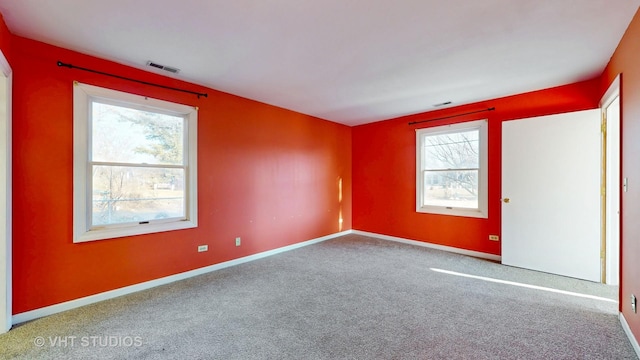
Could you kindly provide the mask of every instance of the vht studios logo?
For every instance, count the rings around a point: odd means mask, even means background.
[[[77,346],[86,347],[138,347],[144,345],[141,336],[80,336],[50,336],[47,338],[41,336],[34,338],[34,344],[39,347],[49,346],[50,347],[73,347]]]

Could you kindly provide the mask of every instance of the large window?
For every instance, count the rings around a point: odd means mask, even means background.
[[[486,218],[487,214],[487,120],[476,121],[422,129],[417,130],[417,203],[416,207],[418,212]]]
[[[74,87],[74,242],[78,242],[197,227],[197,187],[196,180],[197,108],[82,84],[76,83]]]

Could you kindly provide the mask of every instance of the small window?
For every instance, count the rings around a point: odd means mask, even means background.
[[[487,213],[487,120],[476,121],[416,130],[417,146],[417,203],[416,207],[418,212],[486,218]]]
[[[197,108],[82,84],[76,83],[74,87],[74,242],[80,242],[197,227],[197,185],[196,180]]]

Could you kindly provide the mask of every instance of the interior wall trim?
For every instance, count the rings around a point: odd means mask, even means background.
[[[640,357],[640,345],[638,341],[635,337],[628,324],[622,312],[620,312],[619,316],[622,327],[625,333],[629,339],[633,348],[635,351],[639,359]]]
[[[62,312],[98,302],[111,299],[163,285],[197,276],[230,267],[253,261],[321,242],[345,235],[351,234],[351,230],[341,232],[332,234],[302,242],[247,256],[181,273],[176,274],[116,289],[93,295],[72,300],[65,302],[44,307],[13,315],[12,320],[13,324],[17,324]]]
[[[447,246],[435,244],[392,236],[357,230],[353,230],[352,233],[354,234],[373,237],[385,240],[397,242],[429,248],[465,255],[494,261],[501,262],[501,256],[480,252],[468,250]]]

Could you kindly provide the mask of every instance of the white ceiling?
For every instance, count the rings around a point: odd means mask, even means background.
[[[0,9],[10,30],[15,34],[151,71],[146,65],[148,60],[182,69],[178,75],[165,74],[212,88],[344,124],[356,125],[435,109],[434,104],[451,101],[453,106],[590,79],[601,73],[640,4],[640,0],[373,0],[110,0],[106,1],[68,0],[0,0]]]

